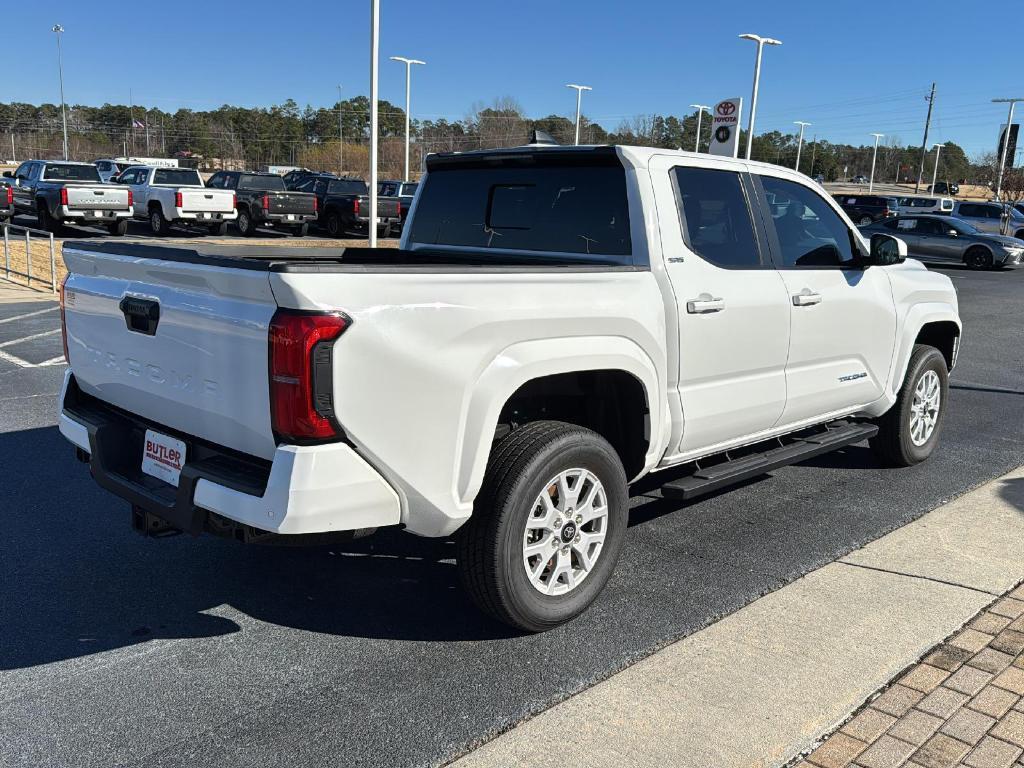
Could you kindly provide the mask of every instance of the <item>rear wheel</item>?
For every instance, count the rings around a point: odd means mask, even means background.
[[[228,226],[227,222],[221,222],[221,223],[212,225],[209,229],[209,233],[214,236],[225,236],[228,230]]]
[[[246,236],[250,236],[254,234],[255,230],[255,225],[249,211],[243,209],[238,212],[238,216],[236,220],[236,225],[241,235]]]
[[[964,261],[971,269],[991,269],[993,265],[993,258],[991,252],[986,248],[982,246],[974,246],[965,253]]]
[[[896,466],[908,466],[922,462],[933,453],[937,445],[944,417],[948,391],[948,372],[945,359],[940,351],[928,345],[916,345],[911,355],[904,380],[895,403],[886,414],[876,420],[880,432],[869,441],[872,449],[889,464]]]
[[[303,237],[307,235],[308,231],[308,224],[304,223],[300,225],[295,227],[291,229],[291,234],[296,237]]]
[[[108,230],[112,236],[123,236],[126,234],[128,226],[128,222],[127,218],[123,218],[109,224],[108,225]]]
[[[159,207],[153,207],[150,211],[149,219],[152,233],[158,236],[165,236],[169,230],[169,225],[162,213]]]
[[[858,224],[862,226],[871,224],[874,220],[869,216],[865,215],[860,218]]]
[[[493,446],[484,482],[474,506],[474,514],[458,533],[458,564],[462,581],[473,601],[485,612],[508,625],[530,632],[549,630],[580,615],[597,598],[611,576],[623,544],[627,522],[627,480],[619,457],[606,439],[588,429],[557,421],[538,421],[519,427]]]
[[[56,222],[51,216],[45,203],[41,202],[37,204],[37,225],[39,229],[46,231],[51,231],[56,232]]]
[[[343,228],[340,216],[337,211],[328,211],[325,222],[325,227],[327,234],[331,237],[338,238],[343,235]]]

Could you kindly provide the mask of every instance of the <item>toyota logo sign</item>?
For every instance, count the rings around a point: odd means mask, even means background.
[[[734,102],[730,101],[724,101],[717,104],[716,109],[719,115],[726,116],[732,115],[736,110],[736,106]]]

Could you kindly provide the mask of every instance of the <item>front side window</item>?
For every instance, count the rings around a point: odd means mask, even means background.
[[[217,173],[212,176],[207,182],[206,186],[209,188],[223,188],[224,184],[224,174]]]
[[[736,172],[701,168],[679,167],[673,170],[679,211],[685,227],[685,239],[691,250],[705,260],[717,266],[730,268],[757,267],[763,265],[755,237],[748,203],[740,175]]]
[[[808,187],[790,181],[763,175],[761,181],[766,193],[775,197],[776,203],[771,210],[771,219],[778,239],[780,267],[838,267],[852,261],[854,257],[850,231],[843,220],[821,196]]]

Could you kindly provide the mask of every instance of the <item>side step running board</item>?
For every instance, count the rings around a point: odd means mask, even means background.
[[[664,497],[687,500],[761,475],[776,469],[802,461],[872,437],[879,431],[877,425],[865,423],[848,423],[834,426],[824,431],[804,436],[766,450],[697,470],[692,475],[666,483],[661,488]]]

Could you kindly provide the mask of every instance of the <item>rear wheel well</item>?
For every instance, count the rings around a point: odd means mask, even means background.
[[[598,370],[563,373],[534,379],[524,384],[507,400],[500,413],[495,438],[502,437],[516,427],[536,420],[553,420],[571,423],[591,429],[604,437],[616,450],[630,479],[634,477],[643,469],[649,440],[648,405],[645,389],[638,379],[623,370]]]
[[[924,344],[938,349],[946,360],[947,370],[952,369],[954,362],[954,354],[957,338],[960,332],[958,326],[953,321],[940,321],[926,324],[921,328],[915,340],[915,344]]]

